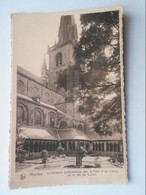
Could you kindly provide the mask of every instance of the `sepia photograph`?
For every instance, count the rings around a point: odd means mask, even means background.
[[[10,153],[11,157],[10,162],[10,188],[27,187],[49,185],[99,183],[127,183],[128,179],[127,170],[126,132],[125,123],[124,67],[123,62],[123,45],[122,8],[101,9],[54,13],[24,13],[12,14],[11,18],[12,22],[12,85]]]

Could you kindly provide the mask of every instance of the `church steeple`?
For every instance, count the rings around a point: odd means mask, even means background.
[[[61,16],[61,20],[59,29],[58,38],[59,36],[58,45],[63,45],[69,42],[70,41],[75,42],[73,41],[77,40],[77,27],[75,23],[74,16],[72,15],[69,15],[65,16]]]
[[[44,84],[47,85],[48,83],[48,75],[49,77],[48,72],[49,74],[47,67],[46,61],[45,58],[44,59],[41,71],[41,77]]]

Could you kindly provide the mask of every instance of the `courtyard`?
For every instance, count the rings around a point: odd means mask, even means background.
[[[22,171],[22,170],[27,172],[32,171],[43,170],[60,169],[64,168],[68,169],[71,168],[75,168],[76,162],[76,157],[58,156],[59,157],[53,156],[48,158],[46,163],[45,166],[42,164],[42,160],[41,159],[27,160],[26,160],[22,163],[16,163],[16,172]],[[97,157],[85,156],[82,161],[82,166],[83,164],[84,168],[114,168],[119,167],[117,168],[122,168],[122,164],[118,163],[113,163],[110,161],[110,157],[105,157],[101,156]]]

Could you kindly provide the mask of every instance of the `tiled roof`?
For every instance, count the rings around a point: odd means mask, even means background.
[[[55,131],[54,133],[54,136],[50,134],[52,134],[53,134],[53,132],[51,133],[51,129],[48,133],[48,131],[44,129],[35,128],[31,127],[23,127],[21,128],[22,132],[20,133],[20,137],[27,139],[33,139],[48,140],[58,140],[55,135]]]
[[[78,130],[73,128],[63,129],[50,129],[52,128],[47,129],[43,129],[32,127],[21,127],[22,132],[21,132],[20,136],[23,138],[28,139],[32,139],[49,140],[57,140],[55,141],[64,140],[76,140],[93,141],[106,141],[122,140],[122,135],[118,133],[117,133],[113,136],[101,136],[94,132],[86,132]]]

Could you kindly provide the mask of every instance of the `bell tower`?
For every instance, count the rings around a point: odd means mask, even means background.
[[[75,65],[74,52],[74,45],[76,44],[78,36],[77,35],[77,25],[75,24],[75,20],[73,15],[64,15],[66,16],[61,16],[60,20],[60,24],[58,32],[58,41],[53,46],[48,49],[49,61],[49,83],[54,86],[57,87],[57,81],[58,75],[60,71],[66,70],[71,66]]]

